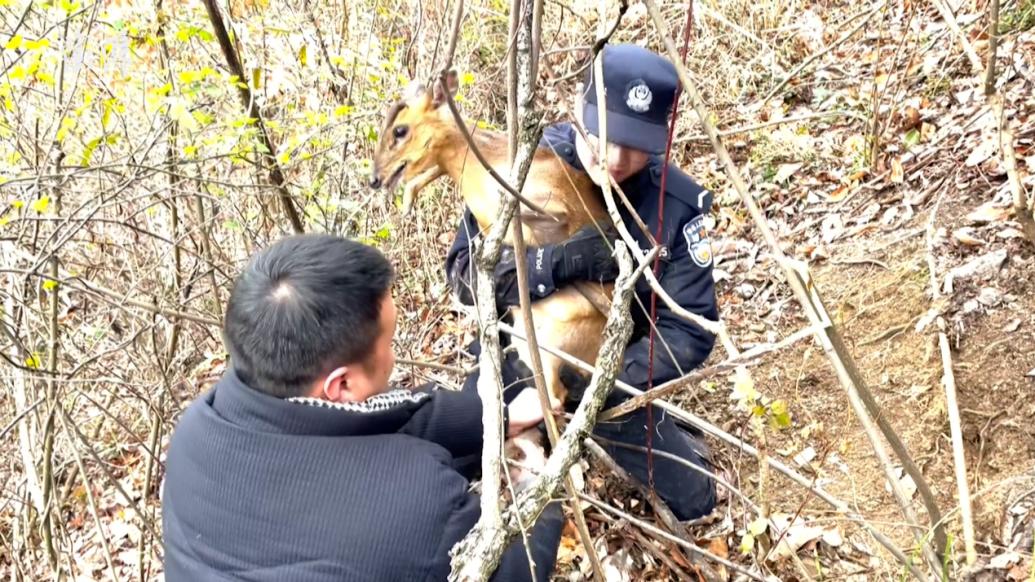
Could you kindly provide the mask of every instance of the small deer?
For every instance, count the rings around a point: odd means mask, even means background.
[[[504,196],[509,196],[472,153],[450,110],[440,83],[435,83],[431,91],[419,83],[411,83],[400,101],[389,109],[375,154],[371,187],[392,189],[400,183],[404,183],[403,214],[408,214],[417,195],[433,181],[444,175],[451,177],[483,232],[491,227]],[[546,216],[520,205],[524,239],[529,245],[540,246],[562,242],[592,221],[603,229],[611,222],[589,176],[575,170],[548,148],[539,147],[536,152],[522,192],[524,197],[544,210]],[[587,362],[596,362],[613,285],[579,281],[531,304],[537,340],[540,344],[561,350]],[[507,137],[499,132],[479,130],[472,135],[478,149],[498,174],[507,176],[509,165]],[[568,392],[560,377],[561,359],[542,352],[544,380],[554,408],[559,408]],[[532,369],[527,342],[513,338],[520,358]],[[446,76],[449,94],[456,94],[457,82],[455,73]],[[523,319],[515,312],[514,327],[522,336],[525,332]],[[512,223],[506,237],[512,244],[514,231]]]

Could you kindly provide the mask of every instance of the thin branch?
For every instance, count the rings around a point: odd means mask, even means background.
[[[793,79],[815,61],[820,58],[829,53],[848,40],[865,27],[872,17],[885,7],[886,2],[882,2],[878,6],[871,10],[855,16],[847,20],[850,22],[856,19],[862,17],[861,22],[822,50],[811,55],[803,61],[789,73],[771,90],[767,94],[762,101],[762,107],[786,86]]]
[[[599,410],[611,389],[620,370],[620,363],[632,329],[628,308],[639,273],[646,265],[641,265],[635,271],[624,244],[618,244],[616,248],[619,272],[598,358],[599,367],[593,370],[593,376],[573,417],[539,477],[519,497],[502,524],[486,528],[481,520],[463,540],[453,548],[451,581],[484,580],[494,571],[505,548],[518,529],[519,522],[526,525],[541,513],[561,481],[575,462],[581,450],[581,443],[592,431]]]
[[[675,543],[704,558],[722,565],[751,579],[761,582],[765,582],[765,578],[738,565],[664,531],[627,513],[617,509],[595,498],[581,493],[579,497],[604,511],[626,520],[651,534]]]
[[[304,232],[303,219],[296,208],[291,194],[287,188],[283,172],[275,156],[277,151],[271,136],[259,110],[258,104],[247,83],[249,77],[245,75],[241,61],[227,31],[222,15],[214,0],[203,0],[215,34],[231,74],[235,76],[242,103],[250,118],[255,119],[263,145],[267,151],[261,155],[267,161],[270,180],[276,188],[284,211],[295,233]]]
[[[973,566],[976,561],[975,537],[969,488],[966,469],[966,462],[951,352],[946,332],[947,324],[939,314],[935,321],[938,328],[939,347],[944,371],[943,381],[946,397],[946,412],[949,420],[954,466],[960,505],[960,513],[963,529],[966,560],[968,566]],[[941,296],[934,257],[935,224],[938,210],[946,190],[942,190],[931,212],[927,227],[927,260],[933,301],[937,303]]]
[[[886,536],[877,530],[861,515],[852,509],[850,505],[827,492],[811,480],[780,461],[768,456],[765,460],[770,466],[810,492],[842,514],[848,519],[858,524],[890,553],[916,577],[921,580],[927,579],[909,557]],[[664,400],[657,400],[654,404],[673,417],[687,423],[716,438],[750,455],[757,457],[758,452],[756,448],[737,437],[701,418]],[[541,349],[586,372],[594,372],[593,366],[571,355],[547,345],[541,345]],[[644,392],[620,380],[616,380],[615,387],[629,395],[640,397]],[[524,339],[522,334],[509,325],[502,323],[498,327],[503,331],[518,339]]]
[[[544,216],[558,220],[548,213],[540,206],[528,200],[495,170],[482,153],[474,141],[447,87],[445,77],[445,70],[438,79],[446,97],[445,101],[453,116],[454,120],[471,151],[484,168],[502,188],[528,208]]]
[[[975,72],[979,72],[983,69],[981,61],[974,48],[961,29],[950,7],[942,0],[931,0],[941,16],[945,21],[960,44],[969,60],[971,66]]]

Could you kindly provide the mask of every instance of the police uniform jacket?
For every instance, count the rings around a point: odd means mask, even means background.
[[[666,249],[661,259],[659,279],[662,287],[684,309],[714,321],[718,318],[712,271],[711,248],[704,229],[703,218],[709,211],[712,194],[670,163],[667,173],[663,213],[663,229],[659,242]],[[659,298],[656,303],[657,327],[661,337],[655,339],[653,375],[655,385],[681,376],[698,366],[709,356],[714,344],[714,336],[677,315]],[[643,387],[648,383],[650,286],[642,276],[636,287],[636,295],[631,308],[635,327],[633,337],[626,351],[620,379],[634,386]],[[619,184],[653,237],[658,229],[663,158],[653,154],[646,168]],[[447,278],[462,303],[474,304],[473,269],[470,240],[479,234],[479,226],[470,211],[465,209],[459,230],[447,257],[446,268]],[[540,147],[549,147],[576,169],[584,170],[575,151],[575,129],[567,122],[546,128]],[[497,299],[501,305],[517,305],[516,267],[509,247],[496,269]],[[550,269],[533,269],[535,248],[529,250],[529,287],[534,299],[548,295],[556,290]],[[623,221],[643,250],[651,248],[650,242],[640,230],[623,204],[618,204]]]

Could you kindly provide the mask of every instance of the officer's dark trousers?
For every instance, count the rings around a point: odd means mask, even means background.
[[[679,520],[693,519],[710,513],[715,504],[715,488],[713,480],[683,463],[654,454],[653,459],[653,478],[655,494],[667,503]],[[632,476],[644,484],[648,484],[648,457],[643,449],[647,444],[647,409],[644,407],[617,419],[598,423],[593,434],[599,444]],[[706,460],[707,452],[703,443],[681,427],[659,407],[653,410],[653,431],[651,447],[654,451],[662,451],[700,467],[710,468]],[[510,352],[503,364],[504,401],[509,403],[522,389],[533,386],[531,379],[520,372],[522,366],[517,361],[516,354]],[[479,467],[478,457],[458,460],[459,470],[472,477]],[[629,397],[616,388],[608,398],[604,408],[615,406]],[[463,390],[475,390],[479,374],[476,372],[466,379]],[[631,445],[641,449],[623,448],[620,444]],[[474,345],[471,351],[477,355],[479,346]]]

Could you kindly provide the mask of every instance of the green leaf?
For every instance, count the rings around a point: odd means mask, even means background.
[[[774,422],[778,428],[788,428],[791,424],[791,417],[786,402],[782,400],[776,400],[770,404],[770,409],[773,415]]]
[[[921,139],[921,135],[919,131],[915,128],[906,133],[904,140],[904,147],[908,150],[920,143]]]
[[[85,147],[82,155],[81,164],[83,166],[89,166],[93,153],[100,143],[103,137],[96,137],[88,142]]]

